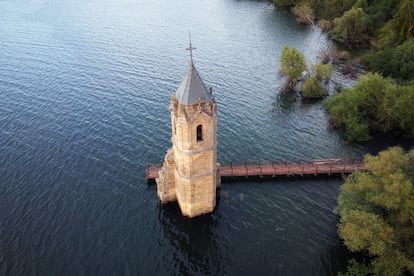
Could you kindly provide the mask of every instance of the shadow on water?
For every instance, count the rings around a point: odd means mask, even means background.
[[[363,155],[368,154],[377,155],[381,151],[385,150],[389,148],[398,146],[402,148],[407,151],[414,148],[412,144],[412,139],[407,138],[391,133],[384,133],[378,132],[370,133],[371,137],[370,141],[364,142],[358,142],[348,141],[346,137],[346,133],[345,129],[341,128],[335,128],[330,125],[329,128],[332,131],[338,133],[342,141],[349,146],[351,146],[356,149],[360,149]]]
[[[217,244],[216,228],[217,230],[220,218],[217,213],[219,202],[219,196],[217,196],[216,211],[212,213],[196,217],[191,219],[182,215],[178,203],[171,203],[159,206],[159,212],[158,217],[165,236],[165,240],[169,243],[176,253],[174,255],[177,260],[175,273],[179,275],[185,275],[202,274],[215,275],[224,271],[222,266],[223,260]]]
[[[373,154],[378,154],[378,152],[386,149],[390,147],[394,147],[397,146],[401,147],[407,151],[413,148],[414,148],[413,146],[412,139],[406,138],[401,135],[389,133],[385,134],[383,133],[377,132],[372,134],[372,139],[367,143],[363,145],[366,147],[368,153]]]
[[[286,89],[288,90],[281,89],[274,98],[272,105],[272,112],[288,112],[302,108],[303,109],[309,109],[316,105],[323,103],[323,98],[312,99],[304,98],[301,93],[291,89]]]
[[[289,112],[296,109],[301,106],[300,105],[301,103],[300,98],[296,92],[292,90],[282,90],[278,93],[277,93],[273,101],[272,108],[272,112]]]
[[[321,262],[325,268],[325,270],[330,272],[333,276],[340,272],[345,272],[346,270],[347,264],[347,260],[350,256],[350,255],[347,249],[342,243],[343,242],[337,242],[339,243],[332,246],[328,249],[327,256],[325,257],[321,257]]]

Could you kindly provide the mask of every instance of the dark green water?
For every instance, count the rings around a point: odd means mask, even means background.
[[[148,0],[94,1],[64,0],[3,1],[0,7],[0,275],[181,275],[185,274],[236,275],[332,275],[345,266],[346,254],[336,234],[336,217],[332,214],[342,179],[250,181],[224,183],[219,193],[218,206],[213,214],[192,220],[181,217],[177,205],[159,206],[155,186],[146,186],[144,174],[146,163],[161,163],[170,141],[169,101],[188,65],[188,30],[192,33],[195,63],[206,84],[214,88],[219,111],[218,158],[221,163],[243,160],[309,160],[323,158],[360,156],[366,149],[347,146],[329,126],[326,113],[320,103],[307,104],[278,93],[282,80],[278,75],[280,50],[286,43],[302,50],[309,62],[314,62],[320,52],[331,44],[320,31],[298,25],[288,11],[272,9],[268,3],[226,0],[179,0],[172,1]],[[336,78],[346,86],[351,82],[337,73]]]

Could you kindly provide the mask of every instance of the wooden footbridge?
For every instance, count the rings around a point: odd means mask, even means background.
[[[234,164],[218,166],[218,172],[221,177],[265,177],[288,176],[307,176],[330,175],[340,175],[349,174],[356,171],[367,171],[366,167],[361,159],[324,159],[322,160],[314,160],[311,162],[297,162],[293,163],[277,161],[253,162],[246,162],[242,164]],[[151,164],[146,166],[146,176],[147,180],[152,180],[158,177],[158,173],[162,166]]]

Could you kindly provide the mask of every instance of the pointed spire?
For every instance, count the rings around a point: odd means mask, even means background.
[[[213,96],[206,87],[194,65],[192,55],[192,50],[197,49],[192,46],[191,39],[191,35],[189,32],[189,44],[190,48],[185,49],[190,51],[190,64],[188,70],[184,76],[181,83],[178,87],[176,91],[175,96],[179,103],[186,105],[191,105],[195,104],[199,101],[203,102],[207,102],[213,100],[214,98]]]
[[[209,92],[201,78],[193,63],[191,62],[187,72],[184,76],[181,83],[178,87],[175,94],[176,98],[180,104],[191,105],[196,104],[200,99],[202,103],[203,102],[208,102],[213,100],[213,95]]]
[[[190,62],[193,63],[192,50],[194,50],[197,48],[192,47],[191,38],[191,34],[189,31],[189,45],[190,47],[185,50],[189,50],[190,54]]]

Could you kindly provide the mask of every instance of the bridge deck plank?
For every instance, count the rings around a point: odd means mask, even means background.
[[[348,174],[357,171],[365,171],[367,170],[363,163],[364,162],[348,162],[338,159],[331,159],[334,160],[341,160],[333,163],[321,161],[305,164],[301,163],[291,164],[260,164],[238,165],[228,165],[220,166],[218,172],[221,177],[251,177],[274,176],[283,176],[298,175],[302,176],[309,175],[320,175],[343,174]],[[162,165],[148,165],[146,169],[146,178],[149,180],[157,178]]]

